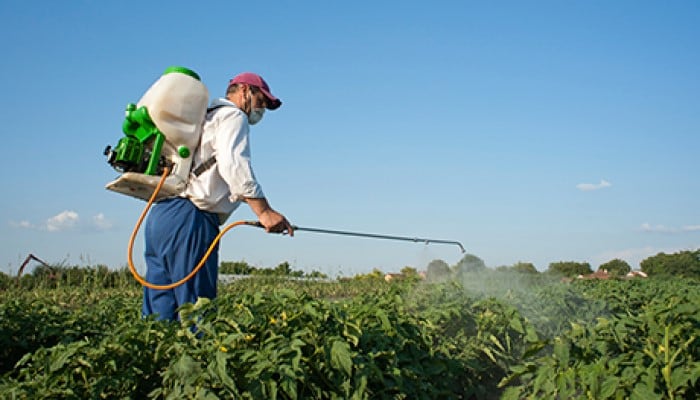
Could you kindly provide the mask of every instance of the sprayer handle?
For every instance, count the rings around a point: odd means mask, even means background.
[[[244,224],[260,228],[264,228],[264,226],[258,221],[244,221]],[[294,225],[292,225],[292,229],[296,231],[298,227]],[[281,232],[279,233],[287,234],[286,230],[285,232]]]

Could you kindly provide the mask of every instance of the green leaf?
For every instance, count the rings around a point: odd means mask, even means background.
[[[601,385],[600,390],[600,399],[606,399],[611,397],[615,394],[620,381],[619,377],[610,376],[605,379]]]
[[[348,343],[338,340],[333,342],[330,353],[331,359],[331,367],[337,370],[344,372],[347,376],[351,376],[352,361],[350,349]]]
[[[343,325],[343,334],[354,346],[358,346],[359,342],[359,339],[362,335],[362,331],[359,326],[350,322],[345,322]]]
[[[227,369],[227,358],[226,353],[217,350],[216,355],[216,372],[219,378],[222,382],[225,387],[235,392],[236,391],[235,384],[233,380],[229,375]]]
[[[658,394],[644,382],[640,382],[635,385],[630,398],[632,400],[657,400],[662,397]]]
[[[569,360],[569,348],[567,344],[559,340],[555,342],[553,351],[555,356],[559,361],[562,366],[568,366]]]
[[[291,377],[285,377],[280,384],[281,391],[285,393],[290,399],[295,400],[298,398],[297,387],[296,381]]]
[[[367,385],[367,376],[363,375],[358,380],[355,385],[356,386],[351,398],[351,400],[363,400],[368,398],[366,391]]]
[[[377,309],[375,313],[375,314],[380,320],[382,328],[385,332],[392,333],[396,333],[392,331],[392,326],[388,318],[386,313],[381,309]]]
[[[172,370],[178,377],[182,378],[187,382],[194,382],[199,375],[201,375],[202,371],[200,364],[185,353],[179,359],[173,366]]]
[[[538,342],[539,338],[537,332],[533,326],[528,325],[526,329],[526,334],[525,339],[526,341],[531,343]]]
[[[497,363],[496,359],[493,354],[491,350],[487,347],[483,347],[482,350],[489,358],[492,362]]]
[[[54,350],[53,354],[58,354],[52,358],[49,369],[50,372],[55,372],[59,370],[64,367],[64,366],[82,346],[78,343],[74,343],[65,347],[65,351],[59,352]],[[56,346],[56,350],[61,349],[62,345]]]
[[[671,389],[676,392],[680,388],[686,386],[691,378],[691,374],[687,372],[685,368],[677,367],[672,371],[671,376]]]
[[[509,325],[512,329],[521,334],[525,333],[525,330],[519,318],[515,317],[510,320],[510,321]]]
[[[497,346],[501,351],[505,351],[505,350],[498,338],[493,335],[489,335],[489,340]]]
[[[505,400],[519,400],[523,398],[522,395],[522,389],[518,387],[509,387],[504,390],[504,391],[501,396],[500,399]]]

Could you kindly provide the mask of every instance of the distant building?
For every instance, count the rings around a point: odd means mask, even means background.
[[[626,279],[639,278],[646,278],[649,276],[647,274],[641,271],[632,271],[628,273],[624,276],[617,277],[609,274],[607,269],[601,269],[591,274],[583,275],[579,275],[576,277],[577,279],[590,280]],[[570,282],[573,280],[569,278],[570,279],[562,279],[562,282]]]
[[[631,271],[625,275],[626,280],[627,279],[637,278],[647,278],[648,276],[647,274],[642,271]]]
[[[390,282],[396,280],[401,280],[407,277],[402,273],[387,273],[384,275],[384,279],[386,282]],[[421,280],[425,280],[427,275],[427,271],[419,271],[418,270],[417,275]]]
[[[607,269],[599,269],[599,270],[591,274],[583,275],[578,275],[577,278],[579,279],[590,280],[597,279],[601,280],[605,280],[613,278],[613,276],[608,273]]]

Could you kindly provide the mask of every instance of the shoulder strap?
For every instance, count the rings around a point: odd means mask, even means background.
[[[214,165],[215,165],[216,161],[215,156],[212,155],[212,156],[203,162],[192,171],[195,177],[198,177],[203,173]]]
[[[212,167],[216,162],[215,156],[213,154],[212,156],[193,169],[192,173],[193,173],[195,177],[199,177],[203,173]],[[222,107],[228,106],[221,104],[207,108],[207,114]]]
[[[207,109],[207,115],[210,112],[220,108],[229,106],[230,105],[220,104],[215,106],[209,107]]]

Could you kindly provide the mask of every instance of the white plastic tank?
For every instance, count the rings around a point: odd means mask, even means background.
[[[156,126],[164,135],[167,143],[176,151],[182,146],[186,146],[191,154],[199,143],[201,132],[201,124],[204,117],[209,99],[209,94],[207,88],[199,79],[198,75],[191,70],[181,67],[169,67],[165,72],[146,92],[138,103],[137,107],[146,106],[149,114]]]

